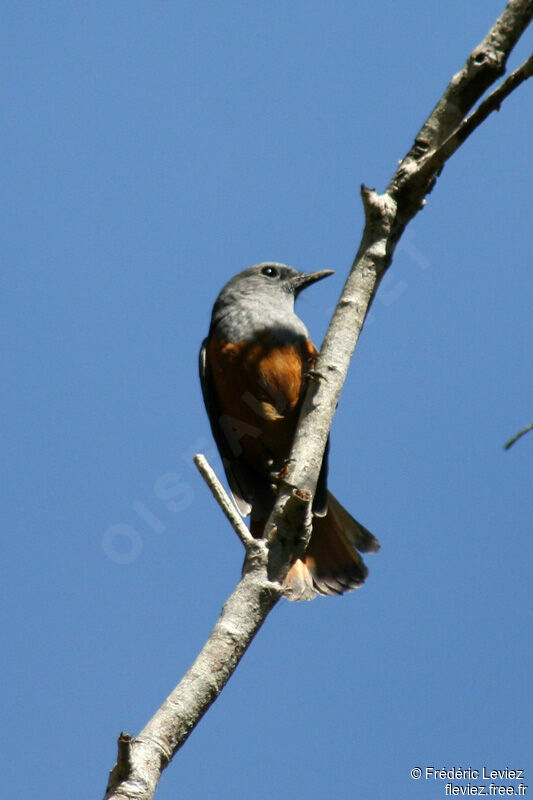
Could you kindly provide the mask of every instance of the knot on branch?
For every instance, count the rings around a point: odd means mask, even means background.
[[[454,125],[444,133],[449,135],[483,94],[505,71],[506,54],[486,41],[472,51],[463,69],[449,82],[452,90],[449,100],[451,106],[458,110]]]
[[[284,496],[267,531],[265,528],[265,537],[270,547],[277,541],[284,543],[291,542],[301,539],[300,535],[310,522],[310,505],[312,498],[311,493],[306,490],[288,486],[284,492]]]
[[[260,539],[250,538],[245,545],[246,553],[242,569],[242,574],[244,575],[261,569],[266,566],[268,559],[268,550],[267,545],[264,539]]]
[[[411,149],[410,154],[415,160],[420,158],[424,156],[429,150],[431,146],[427,138],[421,136],[417,136]]]
[[[490,49],[483,45],[474,49],[467,61],[466,65],[469,78],[482,67],[497,70],[502,70],[504,59],[505,57],[503,53],[495,49]]]
[[[294,487],[288,487],[281,496],[279,503],[274,512],[271,524],[265,531],[265,537],[269,548],[268,565],[268,578],[273,582],[282,583],[294,557],[301,555],[307,547],[311,533],[311,509],[312,493],[307,490]]]

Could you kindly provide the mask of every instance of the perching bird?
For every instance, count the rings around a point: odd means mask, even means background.
[[[294,312],[295,299],[302,289],[331,274],[331,270],[303,273],[282,264],[262,263],[244,270],[230,280],[221,291],[213,308],[210,329],[200,351],[200,373],[203,395],[213,434],[221,455],[229,484],[237,507],[243,516],[251,515],[250,530],[255,537],[260,537],[275,502],[278,481],[288,459],[310,370],[314,367],[318,353],[303,322]],[[305,554],[294,561],[284,581],[284,593],[291,600],[313,599],[317,595],[339,594],[360,587],[369,572],[359,553],[379,550],[378,540],[351,516],[327,489],[328,446],[326,448],[313,503],[312,534]]]

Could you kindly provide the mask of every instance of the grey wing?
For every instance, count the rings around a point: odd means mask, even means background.
[[[230,446],[219,423],[220,412],[207,357],[207,338],[202,343],[199,358],[199,372],[204,402],[208,415],[213,436],[219,450],[228,482],[236,505],[243,517],[250,515],[252,507],[248,499],[253,496],[253,491],[248,486],[248,481],[244,470],[244,466],[240,464],[239,459],[233,454]]]

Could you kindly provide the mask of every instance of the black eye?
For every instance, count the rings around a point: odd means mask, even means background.
[[[271,278],[275,278],[279,276],[279,272],[278,271],[275,267],[271,266],[266,266],[262,268],[261,273],[266,276]]]

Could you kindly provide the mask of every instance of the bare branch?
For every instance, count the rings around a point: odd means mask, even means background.
[[[221,615],[206,643],[192,666],[145,727],[134,739],[121,735],[128,747],[128,758],[124,759],[119,745],[119,759],[111,774],[105,800],[128,798],[138,800],[148,800],[153,797],[161,773],[219,694],[234,671],[247,648],[281,594],[280,585],[269,582],[266,576],[266,548],[262,563],[257,559],[253,568],[245,574],[223,607]]]
[[[451,135],[435,150],[423,158],[419,163],[420,174],[425,174],[428,178],[440,172],[444,164],[484,120],[494,111],[499,111],[502,102],[507,97],[523,82],[533,75],[533,54],[483,101],[473,113],[467,117]]]
[[[533,0],[510,0],[501,15],[478,46],[472,51],[461,70],[453,76],[439,101],[415,138],[413,145],[396,171],[387,189],[388,193],[394,196],[401,190],[404,182],[417,167],[420,160],[429,152],[437,149],[462,123],[465,117],[486,91],[504,73],[508,57],[514,46],[530,22],[533,15]]]
[[[466,118],[452,135],[443,143],[439,149],[445,156],[443,160],[447,160],[466,139],[488,116],[491,112],[500,110],[501,103],[524,81],[533,75],[533,54],[518,68],[507,77],[505,81],[490,94],[471,115]]]
[[[209,487],[215,499],[246,549],[248,550],[257,546],[257,540],[251,534],[249,530],[229,496],[203,454],[196,454],[193,459],[200,473]]]
[[[117,746],[118,750],[116,763],[110,774],[108,786],[117,785],[129,778],[131,770],[131,748],[132,736],[121,732],[117,741]]]
[[[424,205],[426,196],[434,186],[435,175],[426,171],[423,163],[424,155],[435,150],[461,127],[465,115],[503,72],[509,53],[533,16],[533,0],[510,0],[505,10],[479,46],[474,49],[462,70],[452,78],[442,97],[415,139],[415,143],[394,174],[384,195],[363,187],[361,191],[366,219],[362,240],[338,304],[327,332],[302,410],[290,457],[284,488],[280,493],[269,524],[284,528],[283,509],[289,492],[297,487],[314,493],[328,434],[350,361],[367,313],[380,281],[391,262],[396,245],[406,226]],[[506,97],[521,81],[514,79],[505,88]],[[529,68],[524,66],[524,73],[523,80]]]
[[[533,430],[533,422],[520,431],[514,436],[505,444],[504,449],[507,450],[512,446],[523,436],[530,431]]]

